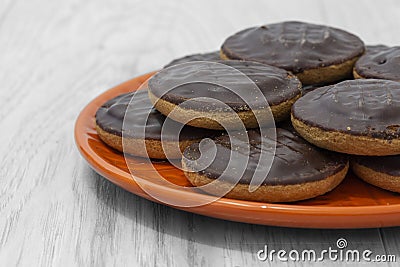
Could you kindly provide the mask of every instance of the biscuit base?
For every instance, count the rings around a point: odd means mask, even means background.
[[[164,150],[174,151],[170,153],[171,155],[168,154],[168,158],[173,159],[178,159],[182,157],[182,153],[175,153],[176,146],[179,145],[180,151],[183,152],[185,148],[189,146],[193,143],[202,141],[198,139],[194,140],[184,140],[178,142],[168,141],[164,141],[162,146],[161,140],[130,138],[124,137],[125,151],[123,149],[122,137],[108,132],[104,130],[96,124],[96,130],[101,140],[109,146],[121,152],[136,156],[147,158],[158,159],[167,159]],[[145,145],[145,149],[143,149],[143,145]]]
[[[356,70],[354,67],[353,71],[353,75],[354,79],[365,79],[365,77],[361,76]]]
[[[310,126],[295,118],[292,113],[291,119],[295,130],[305,139],[309,142],[319,147],[329,150],[347,154],[369,156],[383,156],[396,155],[400,154],[400,139],[387,140],[365,136],[360,136],[334,131],[325,130],[318,127]]]
[[[326,83],[327,84],[342,80],[352,76],[352,71],[355,63],[359,57],[355,57],[342,63],[328,66],[310,69],[307,69],[299,73],[293,73],[296,75],[303,85],[322,84]],[[221,59],[226,60],[230,60],[230,58],[220,49],[220,55]]]
[[[249,192],[249,185],[237,183],[224,197],[251,201],[268,202],[272,203],[277,202],[293,202],[313,198],[324,194],[336,188],[344,179],[349,169],[349,164],[347,163],[345,167],[337,173],[322,180],[291,185],[262,185],[252,192]],[[182,160],[182,165],[187,178],[193,186],[202,186],[214,181],[216,186],[223,192],[227,191],[232,185],[226,182],[222,182],[208,177],[195,172],[191,172],[185,165],[184,160]]]
[[[217,130],[224,130],[223,124],[228,128],[225,129],[240,129],[240,124],[232,113],[226,112],[209,112],[186,109],[182,108],[175,104],[159,98],[157,97],[149,90],[149,96],[150,100],[158,111],[172,119],[181,123],[196,127]],[[300,93],[291,99],[274,106],[270,106],[271,111],[275,121],[283,121],[289,118],[292,105],[301,95],[301,91]],[[254,111],[244,111],[236,112],[246,128],[258,128],[259,124],[254,114],[261,111],[256,110]],[[266,121],[264,122],[260,122],[261,126],[271,123],[271,121]],[[171,113],[173,109],[175,111]]]
[[[392,176],[384,173],[378,172],[374,170],[357,163],[358,162],[352,162],[352,170],[357,177],[368,183],[381,188],[387,190],[394,192],[400,193],[400,176]]]

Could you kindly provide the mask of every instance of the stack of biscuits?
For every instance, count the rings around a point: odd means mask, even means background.
[[[96,129],[101,139],[108,145],[119,151],[137,156],[155,159],[182,158],[182,167],[188,180],[197,187],[212,183],[217,188],[231,188],[225,197],[264,202],[290,202],[313,198],[331,191],[342,182],[350,168],[358,177],[371,184],[395,192],[400,192],[400,47],[376,46],[365,46],[360,38],[344,30],[326,26],[294,21],[290,21],[245,29],[232,35],[225,40],[218,52],[191,55],[174,60],[150,78],[146,88],[119,96],[104,103],[96,113]],[[264,167],[266,175],[254,190],[249,190],[253,176]],[[265,161],[264,154],[271,155],[272,162]],[[235,172],[236,167],[241,167],[243,171]],[[168,129],[179,129],[177,139],[176,132]],[[146,149],[138,149],[144,144]],[[169,127],[162,129],[167,122]]]

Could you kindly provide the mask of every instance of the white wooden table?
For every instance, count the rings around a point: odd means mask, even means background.
[[[400,1],[321,1],[241,1],[115,0],[111,1],[79,0],[0,0],[0,125],[1,129],[0,162],[0,266],[112,266],[272,266],[272,262],[258,262],[256,252],[266,244],[273,248],[319,249],[334,245],[338,237],[346,238],[352,247],[368,248],[377,252],[399,255],[400,251],[400,228],[351,230],[314,230],[271,227],[243,224],[213,219],[176,210],[139,198],[117,187],[96,174],[80,156],[74,144],[73,129],[78,113],[92,99],[109,88],[133,77],[159,68],[174,58],[190,53],[211,51],[219,48],[225,37],[245,27],[284,20],[295,19],[323,23],[347,29],[359,35],[367,43],[400,44]],[[310,265],[301,261],[299,265]]]

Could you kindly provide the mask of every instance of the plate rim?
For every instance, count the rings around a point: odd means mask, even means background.
[[[400,226],[400,204],[385,205],[349,206],[323,206],[317,205],[313,206],[290,204],[282,204],[258,202],[225,198],[221,198],[209,204],[197,207],[178,207],[166,204],[156,200],[143,191],[137,183],[129,175],[113,165],[107,162],[91,149],[87,142],[90,138],[82,138],[82,134],[86,134],[89,132],[83,130],[88,118],[94,121],[94,115],[90,116],[91,110],[103,103],[105,98],[108,99],[124,91],[133,91],[125,89],[132,87],[132,82],[139,85],[157,72],[154,71],[135,77],[107,90],[94,98],[82,109],[77,118],[75,123],[74,132],[75,143],[80,153],[92,169],[108,180],[130,192],[151,201],[189,212],[205,215],[211,217],[234,221],[277,226],[309,228],[357,228],[380,227]],[[381,222],[377,223],[370,221],[359,221],[359,223],[348,223],[318,222],[300,223],[293,221],[283,221],[279,219],[255,219],[251,220],[238,218],[234,219],[235,215],[219,214],[210,215],[208,211],[218,207],[218,208],[238,210],[249,212],[261,211],[271,215],[290,215],[293,217],[301,216],[316,217],[328,216],[333,218],[346,217],[352,218],[370,216],[396,216],[397,219],[390,223]],[[166,188],[163,186],[146,180],[147,185],[151,186],[160,191],[164,190],[182,192],[176,189]],[[206,195],[193,192],[187,192],[192,196],[196,193],[206,198]],[[129,184],[129,189],[123,186]]]

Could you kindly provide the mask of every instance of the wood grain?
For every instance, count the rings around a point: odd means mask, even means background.
[[[400,4],[397,0],[373,1],[324,1],[318,0],[296,1],[222,1],[135,0],[97,1],[66,0],[62,1],[38,0],[22,1],[0,0],[0,126],[2,130],[0,152],[0,266],[257,266],[273,266],[268,262],[259,262],[254,254],[266,244],[275,248],[319,249],[335,244],[337,238],[344,237],[352,247],[369,248],[375,252],[398,254],[400,250],[400,228],[352,230],[309,230],[259,226],[217,220],[187,213],[156,204],[132,195],[106,181],[90,169],[77,152],[73,138],[73,126],[79,111],[94,97],[111,87],[134,76],[159,68],[172,59],[189,53],[210,51],[218,48],[226,36],[248,26],[291,19],[297,19],[328,24],[344,28],[359,35],[368,43],[400,44],[399,26]],[[295,266],[293,262],[284,266]]]

